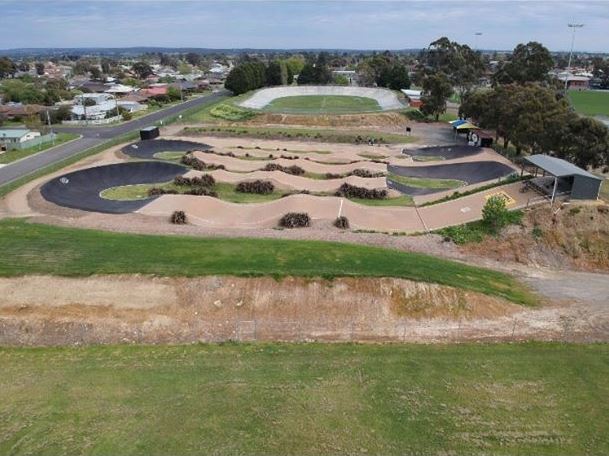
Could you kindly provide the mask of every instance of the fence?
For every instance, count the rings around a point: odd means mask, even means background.
[[[10,143],[6,144],[7,150],[21,150],[34,147],[40,145],[45,144],[52,141],[56,138],[56,133],[48,133],[50,134],[43,135],[33,138],[33,139],[18,143]]]

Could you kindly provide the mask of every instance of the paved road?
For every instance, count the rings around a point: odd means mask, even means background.
[[[220,91],[208,96],[196,98],[160,111],[155,112],[140,118],[117,126],[99,127],[56,127],[55,131],[67,131],[82,135],[80,139],[53,148],[0,168],[0,186],[27,175],[39,169],[77,154],[82,151],[103,143],[111,139],[155,123],[163,119],[176,115],[185,110],[195,107],[210,104],[227,95],[229,91]]]

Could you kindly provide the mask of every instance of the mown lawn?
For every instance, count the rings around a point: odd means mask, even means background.
[[[339,114],[363,112],[373,112],[380,111],[381,108],[376,100],[367,97],[336,95],[303,95],[301,96],[289,96],[278,98],[274,100],[263,108],[265,111],[274,112],[279,112],[295,114]]]
[[[589,116],[593,116],[600,115],[609,116],[609,91],[596,91],[590,90],[588,91],[569,91],[569,97],[574,108],[578,113]]]
[[[282,344],[159,346],[105,346],[73,348],[0,348],[0,455],[55,455],[59,454],[118,455],[342,455],[598,455],[609,454],[609,345],[534,344],[425,346],[421,345]]]
[[[0,164],[7,164],[26,157],[43,151],[71,140],[78,138],[77,134],[61,132],[57,134],[54,144],[51,142],[46,143],[39,146],[35,146],[20,150],[14,150],[0,153]]]
[[[51,274],[69,276],[84,276],[95,274],[141,273],[163,276],[234,275],[243,276],[272,276],[337,277],[342,276],[397,277],[442,284],[502,297],[526,305],[535,304],[535,298],[528,290],[507,274],[445,260],[425,255],[351,244],[314,241],[292,241],[271,239],[221,238],[139,235],[55,227],[41,224],[31,224],[19,219],[0,220],[0,276],[15,276],[29,274]]]

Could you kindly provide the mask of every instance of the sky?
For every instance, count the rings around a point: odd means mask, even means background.
[[[392,50],[424,47],[441,36],[481,49],[511,50],[520,42],[539,41],[553,51],[568,51],[572,42],[568,23],[583,23],[585,27],[577,30],[574,49],[578,51],[609,52],[609,1],[556,0],[534,1],[471,0],[383,1],[267,1],[103,0],[0,0],[0,49],[27,47],[121,47],[144,46],[220,48],[323,48]]]

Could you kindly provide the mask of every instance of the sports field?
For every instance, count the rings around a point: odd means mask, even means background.
[[[100,346],[69,348],[0,348],[0,454],[15,455],[99,454],[144,455],[268,455],[371,454],[394,455],[609,455],[609,345],[537,344],[469,345],[237,344],[173,346]]]
[[[569,97],[575,110],[581,114],[591,116],[601,115],[605,116],[609,116],[609,91],[594,91],[590,90],[588,91],[569,91]]]
[[[337,114],[381,111],[381,108],[376,100],[365,97],[338,95],[304,95],[300,96],[290,96],[278,98],[270,102],[263,110],[273,112],[279,112],[295,114]]]

